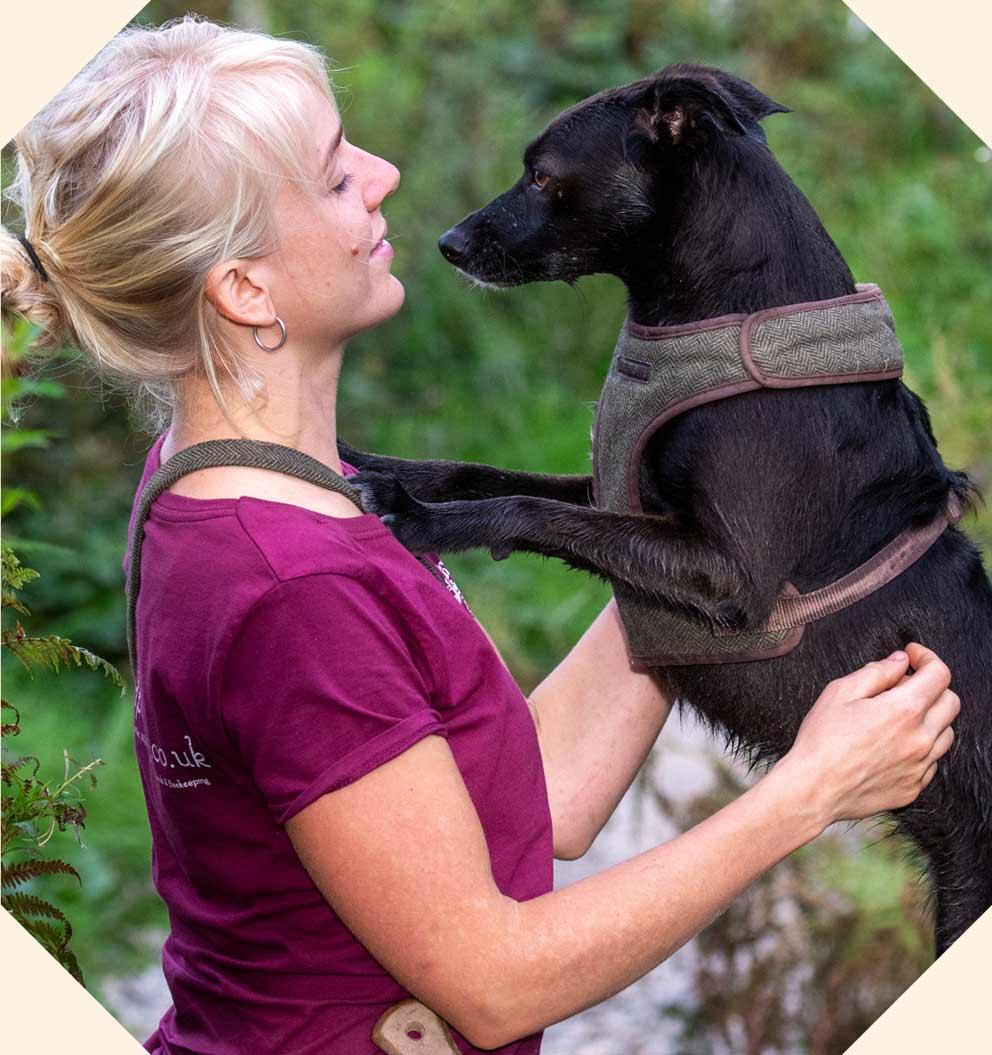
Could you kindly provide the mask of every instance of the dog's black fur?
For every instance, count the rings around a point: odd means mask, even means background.
[[[589,477],[548,477],[447,462],[418,463],[342,450],[359,467],[366,496],[411,550],[451,552],[483,545],[500,558],[515,550],[540,553],[652,593],[658,602],[741,628],[762,625],[786,579],[806,593],[842,577],[906,528],[934,518],[952,491],[966,503],[974,497],[966,476],[943,466],[923,402],[898,380],[783,391],[762,390],[698,407],[667,423],[650,441],[641,477],[643,516],[617,515],[593,508]],[[638,82],[595,95],[561,114],[525,149],[523,176],[509,190],[444,234],[439,248],[452,263],[476,280],[501,286],[611,272],[628,287],[630,318],[645,325],[676,324],[854,293],[853,275],[811,207],[771,154],[758,121],[784,109],[748,83],[718,69],[680,64]],[[770,661],[675,668],[657,672],[671,694],[691,706],[754,762],[770,762],[787,752],[805,715],[826,682],[917,639],[947,661],[962,702],[954,745],[923,794],[894,816],[926,856],[934,900],[937,952],[945,950],[992,902],[992,589],[976,548],[961,531],[949,528],[927,554],[895,581],[844,612],[811,624],[794,652]]]

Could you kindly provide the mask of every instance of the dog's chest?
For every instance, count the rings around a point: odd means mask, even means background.
[[[770,309],[750,315],[731,315],[682,326],[646,328],[627,322],[620,334],[598,404],[593,431],[593,477],[596,506],[616,514],[641,514],[640,477],[644,452],[651,437],[673,418],[703,404],[764,388],[788,388],[894,378],[901,375],[903,360],[890,311],[877,287],[862,287],[856,294],[828,301]],[[725,631],[687,614],[670,611],[633,590],[616,583],[615,591],[632,660],[647,666],[695,665],[773,658],[791,651],[802,637],[803,625],[742,633]],[[787,583],[786,596],[799,594]]]

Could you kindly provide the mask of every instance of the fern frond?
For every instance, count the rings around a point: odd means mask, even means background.
[[[56,920],[64,924],[66,932],[66,943],[71,939],[72,931],[71,925],[62,911],[52,903],[40,897],[22,892],[4,893],[0,899],[0,904],[19,921],[28,916],[41,916]]]
[[[81,878],[76,869],[64,861],[56,860],[32,859],[4,867],[0,887],[6,890],[16,888],[29,880],[44,875],[65,874],[74,876],[81,883]]]
[[[19,623],[16,630],[3,632],[2,641],[22,662],[29,671],[32,662],[46,667],[57,673],[64,668],[85,666],[101,672],[108,677],[124,691],[125,683],[121,674],[112,664],[84,648],[73,644],[67,639],[54,635],[39,637],[28,636]]]
[[[0,769],[0,777],[4,784],[10,785],[14,774],[25,765],[30,762],[34,762],[33,778],[37,778],[38,770],[40,766],[40,760],[35,756],[26,755],[16,757],[10,761],[3,763]]]
[[[22,566],[12,548],[6,543],[0,543],[0,579],[5,592],[9,590],[19,590],[27,583],[39,577],[39,573],[33,569]]]
[[[23,917],[17,921],[54,955],[58,956],[65,947],[68,940],[64,929],[54,924],[30,917]]]
[[[58,958],[60,962],[80,984],[85,988],[85,983],[82,972],[77,959],[73,951],[67,947],[62,949]]]
[[[0,735],[17,735],[20,731],[20,714],[16,707],[15,707],[6,700],[0,699],[0,714],[3,711],[10,711],[14,713],[14,718],[13,722],[5,722],[0,725]]]
[[[21,614],[26,616],[30,615],[30,611],[16,596],[13,592],[3,590],[0,596],[0,607],[10,607],[17,611]]]
[[[18,919],[19,924],[41,944],[79,983],[86,986],[75,954],[68,946],[72,931],[66,919],[63,929],[28,915]]]

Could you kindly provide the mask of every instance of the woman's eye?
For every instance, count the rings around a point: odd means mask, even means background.
[[[542,189],[546,186],[550,179],[549,175],[539,170],[534,170],[532,177],[532,182],[538,189]]]
[[[329,188],[336,194],[341,194],[347,189],[351,182],[352,177],[350,173],[346,173],[338,184]]]

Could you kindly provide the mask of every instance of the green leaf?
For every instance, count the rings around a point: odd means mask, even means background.
[[[22,318],[14,321],[9,330],[5,335],[4,346],[4,354],[7,361],[11,364],[18,362],[28,354],[42,331],[41,326]]]
[[[78,551],[61,545],[39,540],[8,536],[6,543],[22,552],[63,559],[80,557]]]
[[[0,436],[0,452],[9,453],[28,447],[44,448],[48,446],[50,439],[62,435],[54,430],[42,429],[8,429],[4,430]]]
[[[35,492],[23,487],[3,489],[0,498],[0,516],[5,516],[21,504],[27,505],[36,510],[41,510],[40,500]]]
[[[3,379],[0,389],[0,398],[6,407],[17,400],[27,396],[36,396],[48,398],[65,398],[65,387],[60,383],[50,379],[26,377],[9,377]]]

